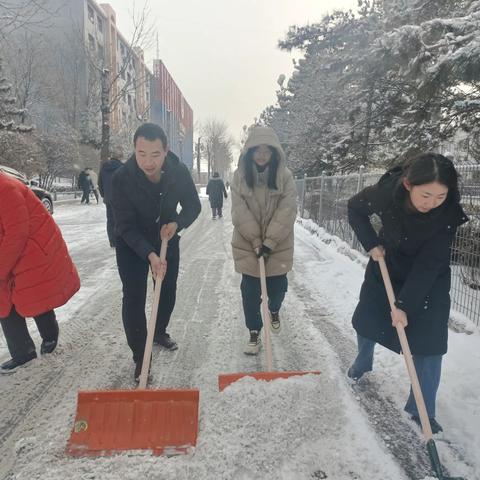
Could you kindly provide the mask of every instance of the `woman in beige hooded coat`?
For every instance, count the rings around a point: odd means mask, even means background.
[[[260,331],[263,325],[260,312],[261,294],[258,258],[262,255],[265,260],[270,314],[270,326],[273,332],[278,332],[280,328],[279,311],[288,288],[287,273],[293,268],[294,226],[296,215],[296,190],[292,173],[286,166],[286,158],[276,133],[269,127],[256,126],[251,129],[234,175],[231,187],[233,232],[232,245],[235,270],[242,274],[241,291],[246,325],[250,332],[250,339],[244,353],[257,355],[260,345]]]

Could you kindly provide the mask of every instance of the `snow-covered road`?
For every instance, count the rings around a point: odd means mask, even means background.
[[[173,353],[155,348],[152,366],[154,388],[196,387],[200,389],[200,415],[199,436],[196,449],[188,455],[166,458],[135,451],[106,458],[72,459],[63,454],[74,418],[77,390],[132,388],[133,365],[121,325],[121,286],[116,269],[114,251],[107,247],[104,206],[70,204],[57,207],[55,214],[81,276],[82,290],[64,307],[57,310],[62,332],[56,354],[42,357],[12,375],[0,376],[0,477],[11,480],[158,479],[238,480],[269,479],[401,480],[427,478],[429,466],[419,431],[401,410],[409,388],[400,357],[380,349],[376,354],[377,370],[353,389],[347,382],[344,373],[355,352],[355,340],[350,320],[363,274],[362,258],[336,242],[324,243],[301,226],[297,226],[295,264],[282,316],[282,332],[273,338],[274,368],[278,370],[320,370],[322,375],[291,378],[268,383],[243,379],[219,394],[217,385],[218,373],[262,370],[264,357],[246,357],[242,351],[248,336],[244,325],[239,288],[240,276],[234,272],[230,249],[231,227],[228,204],[224,220],[212,222],[206,205],[200,217],[182,237],[177,303],[169,331],[180,347]],[[453,352],[448,354],[438,414],[454,446],[441,439],[436,441],[445,465],[457,475],[465,475],[471,480],[480,479],[480,441],[479,380],[461,382],[455,369],[479,377],[480,334],[473,328],[473,335],[453,334]],[[2,336],[0,343],[0,360],[8,358]],[[38,333],[31,329],[38,346]]]

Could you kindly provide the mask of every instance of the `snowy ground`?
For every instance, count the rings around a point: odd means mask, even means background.
[[[12,375],[0,376],[0,479],[57,480],[180,479],[217,480],[290,479],[380,480],[426,479],[431,472],[419,431],[402,411],[409,385],[401,357],[379,348],[377,352],[375,371],[354,387],[349,385],[344,372],[355,355],[355,338],[350,323],[362,278],[365,259],[322,231],[312,234],[313,225],[296,226],[295,270],[289,274],[290,288],[284,305],[282,331],[273,341],[274,367],[278,370],[320,370],[322,375],[291,378],[268,383],[243,379],[219,394],[216,381],[219,373],[262,370],[265,359],[248,357],[241,352],[248,337],[242,314],[239,288],[240,276],[234,272],[230,248],[231,228],[228,203],[224,220],[212,222],[207,205],[196,223],[184,234],[181,244],[181,264],[177,304],[169,331],[180,345],[176,353],[155,349],[153,361],[153,388],[199,387],[201,393],[199,435],[196,449],[187,455],[167,458],[137,452],[96,459],[72,459],[65,456],[64,449],[72,427],[78,390],[132,388],[132,363],[121,325],[121,291],[113,250],[109,249],[105,231],[105,211],[103,205],[83,206],[73,203],[57,206],[54,217],[60,225],[80,273],[83,289],[64,307],[57,311],[62,330],[57,353],[37,360]],[[480,334],[471,322],[456,315],[438,401],[438,418],[447,433],[435,440],[443,462],[451,473],[465,476],[470,480],[480,480]],[[0,361],[9,358],[2,337],[0,341]],[[39,344],[38,336],[32,327],[33,338]]]

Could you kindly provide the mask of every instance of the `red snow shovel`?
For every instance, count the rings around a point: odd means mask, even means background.
[[[263,380],[268,381],[280,378],[287,378],[293,376],[299,376],[309,374],[320,374],[320,371],[292,371],[288,372],[272,371],[272,354],[269,329],[270,315],[268,305],[268,298],[266,282],[265,265],[264,257],[262,255],[259,260],[261,291],[262,301],[261,306],[264,328],[264,339],[266,355],[267,371],[261,372],[224,374],[220,374],[218,378],[219,390],[223,391],[227,386],[245,376],[252,377],[258,380]]]
[[[199,393],[198,389],[184,390],[169,389],[159,390],[150,390],[146,389],[162,282],[161,278],[155,281],[154,299],[147,329],[147,336],[139,387],[135,390],[97,391],[86,391],[78,393],[77,410],[74,425],[67,447],[67,454],[74,456],[98,456],[126,450],[150,450],[155,454],[174,454],[183,453],[196,444],[198,429],[198,415]],[[167,241],[162,241],[160,255],[162,261],[166,260]]]
[[[462,477],[451,477],[444,475],[443,470],[435,444],[423,396],[414,364],[408,342],[403,325],[397,324],[396,328],[399,338],[403,355],[411,382],[412,388],[420,419],[427,450],[433,470],[439,480],[466,480]],[[390,306],[392,311],[396,310],[394,293],[387,267],[384,258],[379,258],[379,264]]]

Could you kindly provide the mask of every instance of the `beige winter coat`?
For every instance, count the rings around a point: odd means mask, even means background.
[[[231,186],[233,234],[232,245],[235,268],[237,272],[259,278],[258,260],[254,250],[263,244],[273,250],[266,261],[266,276],[273,276],[285,274],[292,269],[294,245],[294,226],[296,215],[296,189],[292,173],[286,166],[286,158],[277,136],[271,128],[265,127],[253,127],[241,155],[238,168],[235,172]],[[263,144],[271,146],[278,151],[280,159],[276,178],[277,190],[269,189],[267,184],[268,174],[268,168],[260,174],[254,167],[254,188],[250,189],[247,185],[245,178],[245,155],[248,149]]]

